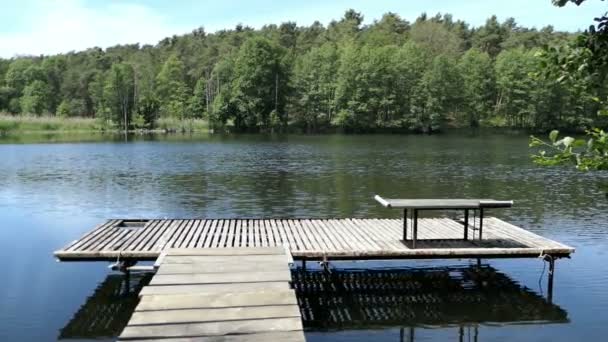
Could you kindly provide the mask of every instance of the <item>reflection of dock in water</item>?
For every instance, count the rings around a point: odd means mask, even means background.
[[[479,324],[558,323],[568,322],[567,312],[556,305],[552,304],[539,295],[515,282],[505,275],[488,266],[479,267],[467,267],[365,270],[358,271],[346,270],[335,270],[330,274],[319,271],[294,270],[292,274],[293,284],[297,294],[305,328],[310,331],[415,327],[475,326]]]
[[[121,274],[111,274],[96,288],[94,292],[74,315],[64,328],[60,330],[58,339],[85,339],[116,338],[124,328],[139,300],[138,293],[150,280],[153,274],[147,273],[131,273],[128,278]]]
[[[475,266],[390,269],[332,270],[330,274],[320,270],[303,270],[299,268],[292,270],[292,283],[297,295],[305,331],[331,331],[363,329],[401,328],[401,340],[414,340],[415,328],[435,328],[456,327],[461,338],[468,331],[476,341],[478,334],[478,326],[482,324],[532,324],[565,323],[569,321],[566,311],[489,266],[479,268]],[[60,332],[58,339],[115,339],[126,325],[139,301],[138,292],[150,281],[152,273],[139,274],[131,273],[128,285],[123,274],[111,274],[97,288],[87,301]]]

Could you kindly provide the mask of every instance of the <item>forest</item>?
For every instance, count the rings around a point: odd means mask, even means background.
[[[557,32],[550,25],[541,29],[521,27],[511,18],[501,22],[493,15],[482,26],[474,27],[447,14],[421,15],[412,23],[391,12],[367,25],[363,25],[363,16],[351,8],[341,18],[325,26],[318,22],[306,27],[290,22],[255,29],[239,24],[233,29],[207,33],[202,26],[188,34],[166,38],[155,45],[121,45],[49,56],[21,56],[0,60],[0,112],[13,116],[92,117],[101,129],[154,129],[159,119],[168,118],[176,120],[203,119],[214,129],[242,132],[267,132],[294,131],[310,133],[341,130],[346,132],[439,131],[447,127],[502,127],[543,131],[554,129],[577,131],[601,124],[597,106],[588,96],[605,96],[608,87],[605,83],[594,90],[597,94],[581,94],[581,90],[546,75],[547,64],[556,63],[546,51],[557,50],[575,40],[577,33]]]

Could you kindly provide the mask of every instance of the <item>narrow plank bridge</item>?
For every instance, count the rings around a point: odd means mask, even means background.
[[[148,286],[140,291],[140,301],[119,339],[124,340],[153,340],[166,341],[185,340],[210,341],[279,341],[296,342],[305,341],[301,316],[294,290],[290,288],[291,275],[289,264],[292,260],[284,248],[280,247],[256,248],[190,249],[170,249],[163,253],[157,262],[158,269]]]

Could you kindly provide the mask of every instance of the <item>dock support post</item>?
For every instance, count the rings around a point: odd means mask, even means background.
[[[130,291],[130,276],[131,272],[127,269],[126,268],[123,272],[124,276],[124,287],[123,291],[124,291],[123,295],[128,295]]]
[[[480,208],[479,211],[479,240],[482,240],[483,224],[484,213],[484,209],[482,208]]]
[[[403,214],[403,241],[405,242],[407,239],[407,208],[405,208]]]
[[[306,271],[306,258],[303,257],[302,260],[302,267],[303,271]]]
[[[416,247],[417,234],[418,222],[418,211],[417,209],[413,209],[413,216],[414,214],[413,223],[413,229],[412,244],[412,248],[415,249]]]
[[[331,273],[330,270],[329,266],[329,262],[326,254],[323,254],[323,260],[319,262],[319,264],[322,268],[325,273]]]
[[[551,303],[552,303],[553,292],[553,288],[555,265],[555,259],[550,255],[546,255],[545,258],[549,263],[548,279],[547,292],[547,298],[550,304]]]
[[[468,240],[468,236],[469,218],[469,210],[467,209],[465,209],[464,224],[464,240]]]
[[[481,268],[481,259],[479,258],[477,258],[477,268]]]

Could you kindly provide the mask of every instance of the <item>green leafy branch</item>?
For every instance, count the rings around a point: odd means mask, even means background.
[[[548,142],[531,135],[529,147],[539,148],[538,153],[531,156],[535,164],[546,166],[565,165],[571,164],[575,165],[577,169],[584,171],[593,170],[608,170],[608,134],[603,129],[595,128],[587,131],[587,140],[583,139],[577,139],[568,136],[558,139],[559,133],[556,129],[550,132]]]

